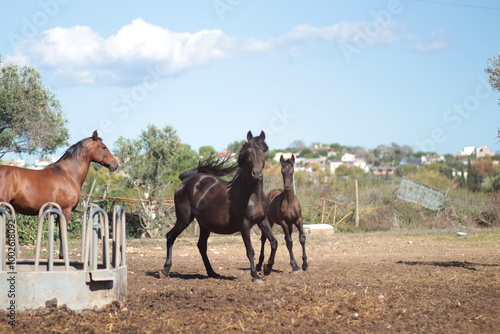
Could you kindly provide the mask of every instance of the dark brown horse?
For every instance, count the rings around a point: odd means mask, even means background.
[[[162,272],[164,276],[169,276],[172,263],[172,250],[175,240],[186,227],[196,218],[200,227],[199,241],[197,245],[209,277],[220,277],[214,272],[207,255],[207,241],[211,232],[222,234],[233,234],[237,232],[241,232],[250,264],[252,281],[261,281],[254,264],[254,252],[250,237],[250,229],[254,224],[258,224],[270,241],[272,250],[268,263],[265,267],[264,274],[270,274],[273,265],[277,242],[268,223],[265,219],[269,203],[263,191],[263,170],[265,162],[265,153],[268,149],[263,131],[258,137],[253,137],[251,132],[247,132],[247,141],[238,154],[237,164],[223,169],[223,163],[211,159],[199,164],[198,168],[184,172],[180,177],[183,181],[176,191],[174,196],[176,215],[176,222],[173,228],[166,234],[167,256]],[[238,169],[236,176],[230,181],[223,180],[218,177],[230,174]]]
[[[271,227],[276,223],[282,227],[285,237],[286,244],[290,255],[290,263],[293,272],[299,271],[300,267],[298,266],[293,254],[293,244],[291,236],[294,224],[297,228],[299,233],[299,240],[302,246],[303,255],[302,257],[303,261],[302,268],[304,271],[308,268],[306,251],[305,247],[306,237],[303,228],[303,222],[300,203],[294,192],[293,176],[294,170],[295,157],[292,153],[291,159],[285,160],[282,154],[280,158],[281,171],[283,179],[284,189],[274,189],[268,193],[268,197],[270,204],[267,217]],[[257,270],[261,268],[264,257],[265,235],[263,232],[261,239],[261,250]]]
[[[13,206],[17,213],[28,215],[38,215],[41,207],[47,202],[54,202],[60,205],[68,223],[72,211],[77,207],[80,197],[80,189],[87,175],[91,162],[96,162],[107,168],[112,172],[118,168],[118,161],[98,136],[98,131],[94,131],[92,137],[84,139],[71,146],[58,161],[41,170],[35,170],[2,165],[0,169],[0,202],[8,202]]]

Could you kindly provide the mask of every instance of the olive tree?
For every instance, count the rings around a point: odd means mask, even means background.
[[[63,117],[60,103],[50,91],[42,85],[40,73],[30,67],[4,63],[0,56],[0,158],[8,152],[34,154],[47,154],[54,153],[57,148],[67,144],[68,137],[68,131],[65,125],[67,121]]]
[[[140,215],[145,237],[159,237],[164,231],[166,227],[165,220],[168,209],[165,205],[164,200],[171,185],[168,178],[184,148],[175,130],[170,126],[165,126],[162,130],[154,125],[149,125],[146,130],[143,130],[138,139],[127,139],[121,136],[116,143],[116,154],[128,176],[128,182],[135,189],[140,200]]]

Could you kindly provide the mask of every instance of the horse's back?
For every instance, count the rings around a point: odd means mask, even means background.
[[[189,203],[190,207],[199,212],[211,206],[224,204],[227,198],[227,182],[222,180],[215,176],[208,174],[199,173],[189,176],[184,179],[175,192],[174,199],[176,206],[180,205]]]
[[[268,199],[270,203],[273,202],[274,199],[282,193],[283,193],[284,190],[282,189],[274,189],[270,191],[269,191],[267,195]]]
[[[38,215],[39,210],[44,203],[49,202],[55,202],[64,207],[71,207],[71,210],[78,202],[80,189],[73,195],[73,191],[68,192],[72,187],[58,177],[55,177],[54,173],[50,167],[41,170],[37,170],[10,166],[0,166],[0,201],[5,201],[10,203],[18,213],[29,215]]]

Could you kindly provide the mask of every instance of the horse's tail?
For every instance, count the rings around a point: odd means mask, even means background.
[[[227,167],[223,167],[229,159],[227,158],[222,159],[218,159],[213,156],[211,156],[205,160],[201,161],[200,160],[197,168],[187,170],[180,174],[179,177],[182,181],[183,180],[191,176],[199,173],[210,174],[218,177],[233,174],[239,167],[237,163],[235,163]]]

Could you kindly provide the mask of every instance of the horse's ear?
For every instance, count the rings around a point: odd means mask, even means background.
[[[97,141],[98,139],[98,134],[97,130],[95,130],[92,135],[92,137],[93,141]]]
[[[295,157],[293,153],[291,156],[292,165],[293,164],[295,163]]]
[[[260,137],[264,142],[265,138],[265,134],[264,131],[261,131],[259,138]]]
[[[250,130],[247,134],[247,139],[249,142],[252,138],[253,140],[253,136]]]
[[[282,154],[280,158],[280,163],[286,162],[285,161],[285,160]]]

